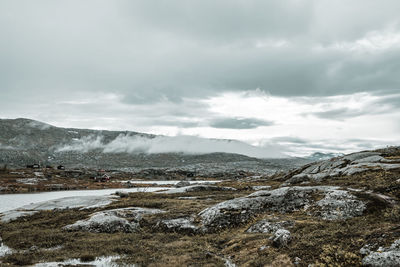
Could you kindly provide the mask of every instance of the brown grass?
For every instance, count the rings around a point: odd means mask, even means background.
[[[85,218],[94,211],[67,210],[48,212],[44,211],[27,218],[23,218],[7,224],[0,224],[0,234],[5,244],[15,249],[27,251],[6,256],[3,261],[14,265],[29,264],[41,261],[60,261],[70,258],[92,259],[94,257],[105,255],[122,255],[120,262],[138,264],[142,266],[224,266],[224,258],[228,258],[240,266],[292,266],[296,257],[301,258],[299,266],[306,266],[313,263],[317,266],[356,266],[361,264],[360,248],[366,244],[377,244],[384,247],[400,237],[400,228],[398,224],[400,217],[400,208],[388,206],[385,202],[365,194],[356,195],[370,202],[364,216],[338,222],[322,221],[302,211],[286,214],[265,213],[255,217],[247,223],[235,228],[222,230],[212,234],[187,235],[176,233],[167,233],[155,230],[153,225],[161,218],[175,218],[196,214],[205,208],[225,200],[250,194],[249,186],[258,185],[270,185],[277,187],[277,182],[252,182],[227,182],[223,184],[241,189],[233,192],[197,192],[170,195],[147,193],[134,193],[109,205],[107,209],[133,206],[163,209],[166,213],[145,217],[141,224],[141,231],[137,233],[120,233],[110,234],[78,232],[67,232],[60,229],[64,226]],[[345,177],[325,182],[328,184],[372,189],[395,197],[398,192],[392,188],[398,172],[370,172],[351,177]],[[246,233],[247,228],[259,219],[277,217],[281,220],[295,220],[295,226],[289,229],[292,235],[292,239],[287,248],[274,248],[268,234]],[[178,199],[182,196],[196,196],[198,199]],[[64,247],[59,250],[44,250],[60,245]],[[28,250],[33,246],[38,246],[38,250]]]

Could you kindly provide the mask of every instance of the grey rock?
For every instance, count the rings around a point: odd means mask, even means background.
[[[71,231],[82,231],[102,233],[128,232],[137,232],[140,228],[140,222],[143,215],[155,214],[164,212],[162,210],[141,208],[132,207],[132,208],[115,209],[111,210],[102,211],[91,214],[89,218],[84,220],[77,221],[76,223],[63,227],[64,230]]]
[[[277,230],[272,238],[273,245],[278,248],[285,247],[286,247],[291,240],[291,234],[288,230],[282,229],[278,229],[280,230]]]
[[[380,152],[359,152],[344,156],[314,163],[302,169],[295,170],[294,175],[290,175],[287,177],[286,184],[291,184],[304,182],[309,180],[320,181],[332,177],[352,175],[370,170],[387,170],[398,169],[400,168],[400,164],[395,164],[399,161],[393,160],[385,159]]]
[[[176,184],[175,185],[176,188],[185,187],[192,185],[189,183],[191,182],[185,181],[181,181]]]
[[[341,190],[334,190],[326,194],[324,198],[317,202],[316,205],[320,207],[319,212],[322,218],[326,220],[331,220],[346,219],[362,215],[366,207],[365,203],[359,200],[347,191]]]
[[[364,266],[379,267],[391,267],[400,266],[400,239],[394,242],[389,248],[380,248],[377,252],[373,252],[371,253],[367,256],[363,258],[362,263]]]
[[[359,251],[360,254],[364,256],[365,256],[373,252],[374,251],[372,251],[375,246],[370,244],[367,244],[363,246]]]
[[[186,218],[182,218],[163,220],[159,221],[156,225],[156,229],[157,228],[164,231],[171,232],[175,232],[189,234],[194,234],[199,232],[200,228],[194,224],[193,219],[192,217],[184,217]]]
[[[294,186],[292,187],[284,187],[268,191],[258,191],[247,196],[222,202],[214,206],[208,208],[202,211],[198,214],[204,226],[210,231],[221,228],[238,225],[247,221],[255,215],[263,212],[270,211],[284,213],[302,209],[312,208],[312,214],[327,220],[340,219],[346,219],[351,217],[360,215],[365,208],[362,202],[355,198],[351,193],[342,190],[338,190],[338,187],[330,186]],[[325,196],[320,202],[315,202],[312,196],[314,194],[321,194]]]
[[[378,156],[382,154],[378,152],[369,151],[365,151],[367,152],[359,152],[346,155],[342,157],[345,160],[354,161],[358,160],[363,159],[374,156]]]
[[[13,253],[13,250],[7,246],[3,244],[2,239],[0,236],[0,258]],[[0,262],[1,264],[1,260]]]

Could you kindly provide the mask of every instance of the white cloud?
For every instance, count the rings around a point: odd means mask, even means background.
[[[76,151],[87,152],[96,149],[100,149],[106,153],[147,153],[149,154],[164,153],[204,154],[217,152],[234,153],[246,155],[251,157],[266,158],[284,157],[283,149],[277,145],[270,145],[262,147],[256,147],[242,142],[231,140],[222,140],[208,139],[192,136],[177,136],[173,137],[163,136],[158,136],[154,138],[149,138],[140,136],[120,135],[115,139],[108,143],[104,143],[102,136],[92,136],[80,139],[75,141],[71,144],[64,145],[56,150],[57,152]]]

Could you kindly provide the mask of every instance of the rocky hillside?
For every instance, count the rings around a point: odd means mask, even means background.
[[[227,181],[217,184],[190,185],[153,193],[119,193],[113,196],[104,196],[100,199],[86,196],[66,198],[28,205],[15,210],[9,210],[0,215],[0,235],[3,239],[3,248],[8,254],[0,255],[0,261],[6,264],[27,265],[42,262],[51,262],[55,264],[66,264],[71,261],[90,264],[103,257],[113,257],[122,267],[126,264],[145,266],[307,266],[311,267],[334,266],[400,266],[400,147],[391,147],[382,150],[358,152],[306,165],[288,173],[266,177],[248,177],[244,179]]]
[[[120,148],[124,146],[127,137],[132,138],[138,137],[147,140],[157,137],[153,135],[124,131],[106,131],[55,127],[41,122],[27,119],[16,119],[14,120],[0,120],[0,165],[7,165],[13,167],[21,167],[38,162],[44,165],[56,165],[60,164],[70,167],[101,168],[112,169],[123,169],[127,171],[139,171],[150,168],[166,169],[170,171],[181,170],[195,172],[203,175],[207,175],[219,173],[243,171],[253,173],[271,173],[299,166],[310,160],[298,158],[264,160],[238,154],[222,153],[196,154],[170,153],[147,153],[139,151],[124,151],[124,149],[110,150],[108,144],[114,144]]]

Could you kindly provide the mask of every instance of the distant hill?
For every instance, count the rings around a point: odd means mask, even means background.
[[[23,167],[29,164],[38,163],[45,165],[56,165],[60,164],[71,167],[105,168],[110,169],[139,170],[149,168],[173,168],[193,170],[206,170],[210,172],[217,172],[241,170],[258,173],[267,173],[297,167],[311,160],[298,158],[278,159],[261,159],[233,153],[208,153],[196,154],[174,153],[159,153],[146,151],[146,143],[150,140],[154,140],[160,136],[129,131],[112,131],[66,128],[57,127],[37,121],[28,119],[0,119],[0,164],[15,167]],[[130,147],[132,140],[136,142],[134,148]],[[160,146],[164,145],[161,138]]]

